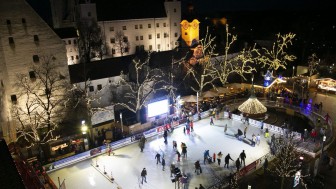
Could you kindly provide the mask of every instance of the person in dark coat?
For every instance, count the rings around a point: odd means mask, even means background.
[[[234,161],[230,156],[230,154],[228,154],[225,158],[225,162],[224,169],[225,167],[229,168],[229,160],[232,159],[230,160]]]
[[[163,136],[164,138],[164,143],[167,144],[167,139],[168,133],[166,129],[165,128]]]
[[[206,189],[201,185],[203,184],[200,184],[199,189]]]
[[[236,163],[236,166],[238,172],[239,170],[241,165],[240,160],[238,157],[235,163]]]
[[[139,143],[139,146],[141,150],[142,153],[145,146],[146,138],[143,136],[142,136]]]
[[[207,159],[208,159],[209,156],[210,158],[209,151],[210,150],[205,150],[204,155],[204,164],[205,164]]]
[[[180,162],[180,159],[181,155],[179,151],[177,150],[176,149],[177,158],[177,162]]]
[[[198,160],[194,163],[195,167],[195,173],[200,174],[198,173],[202,173],[202,172],[199,160]]]
[[[165,160],[166,159],[162,158],[162,169],[164,172],[165,168]]]
[[[263,165],[264,171],[264,175],[266,173],[268,166],[268,159],[266,158]]]
[[[147,173],[146,168],[143,168],[143,169],[141,173],[142,181],[141,180],[142,185],[144,180],[147,184],[146,177]]]
[[[157,159],[157,164],[160,163],[161,163],[160,158],[161,156],[158,152],[155,157],[156,161]]]
[[[243,162],[245,167],[245,163],[246,155],[244,151],[244,149],[240,154],[241,164],[242,166]]]

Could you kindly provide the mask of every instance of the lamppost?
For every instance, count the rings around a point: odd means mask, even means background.
[[[123,123],[122,116],[122,112],[120,112],[120,119],[121,125],[121,129],[122,139],[123,137]]]
[[[177,109],[176,113],[178,118],[181,118],[179,117],[180,109],[180,98],[181,98],[179,94],[176,99],[176,103]]]
[[[326,136],[323,136],[322,148],[321,153],[321,158],[323,156],[324,146],[324,144],[326,140]]]
[[[84,141],[84,146],[85,150],[88,150],[89,148],[88,140],[86,135],[88,130],[88,126],[85,124],[85,120],[82,120],[81,125],[81,130],[83,135],[85,136]]]
[[[292,77],[294,77],[295,67],[296,66],[293,66],[293,70]]]
[[[199,111],[199,101],[198,103],[199,99],[198,101],[199,97],[199,93],[197,91],[197,110],[196,112],[198,115]]]

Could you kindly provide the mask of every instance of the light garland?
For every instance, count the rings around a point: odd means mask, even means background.
[[[267,112],[267,108],[255,97],[251,97],[238,107],[238,109],[241,112],[249,114],[261,114]]]

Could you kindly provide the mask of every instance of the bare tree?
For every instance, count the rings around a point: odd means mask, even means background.
[[[266,67],[267,69],[274,70],[272,69],[277,70],[280,68],[286,69],[287,63],[290,62],[294,61],[296,58],[296,56],[288,54],[286,51],[292,44],[292,40],[295,38],[295,34],[291,33],[286,34],[282,35],[280,33],[276,35],[277,39],[276,40],[273,44],[272,49],[262,48],[261,55],[258,60],[260,64],[261,64],[263,68]]]
[[[188,62],[184,61],[185,67],[187,70],[187,72],[184,78],[185,79],[189,77],[191,77],[193,81],[195,81],[196,85],[194,86],[190,86],[193,91],[198,92],[201,96],[201,94],[203,90],[206,86],[210,85],[214,86],[213,82],[217,79],[216,74],[216,68],[213,63],[211,58],[215,56],[218,55],[214,53],[215,47],[213,44],[215,40],[215,37],[212,37],[207,31],[207,33],[204,39],[200,40],[199,45],[194,49],[193,54],[191,58]]]
[[[104,41],[102,35],[101,30],[96,21],[92,20],[88,21],[86,20],[84,21],[80,21],[77,23],[78,35],[78,45],[80,53],[82,63],[88,63],[92,60],[91,59],[98,56],[99,56],[101,60],[103,56],[106,52],[105,51],[105,44],[102,42]]]
[[[114,42],[113,47],[116,51],[116,53],[120,53],[121,56],[124,56],[125,53],[128,52],[129,48],[130,48],[130,44],[127,37],[125,35],[123,31],[119,30],[117,32],[116,30],[115,37],[115,44]]]
[[[236,42],[237,38],[237,36],[236,35],[232,35],[229,31],[229,27],[230,26],[226,25],[226,41],[225,46],[224,55],[221,57],[216,58],[216,65],[217,67],[216,72],[216,76],[221,82],[223,86],[227,83],[227,80],[229,76],[233,74],[237,74],[243,78],[244,79],[246,79],[244,75],[247,74],[251,74],[254,70],[255,72],[255,68],[256,67],[251,64],[256,63],[256,59],[259,55],[259,54],[258,50],[253,47],[249,49],[244,49],[236,54],[229,54],[232,45]]]
[[[298,161],[299,154],[296,150],[296,146],[295,142],[292,137],[284,138],[285,137],[281,137],[276,140],[276,141],[273,147],[275,151],[275,159],[271,162],[272,164],[270,171],[281,178],[281,189],[284,187],[284,183],[286,178],[289,178],[294,176],[298,169],[299,169],[300,165]]]
[[[316,55],[314,52],[312,55],[308,57],[308,71],[309,75],[310,79],[309,77],[309,82],[308,86],[309,86],[311,81],[311,77],[312,77],[314,73],[316,73],[318,65],[319,65],[319,60],[320,60]]]
[[[134,66],[134,81],[127,81],[122,72],[121,74],[120,86],[122,86],[125,92],[123,95],[123,102],[116,102],[116,105],[120,105],[135,113],[136,113],[136,118],[138,122],[140,119],[140,110],[147,105],[152,96],[157,92],[161,90],[166,90],[170,88],[170,82],[163,79],[165,75],[163,71],[159,69],[149,69],[148,65],[150,58],[150,53],[144,61],[142,61],[139,59],[134,59],[132,66]]]
[[[16,128],[18,137],[17,140],[22,142],[27,145],[28,148],[37,145],[44,144],[52,140],[55,140],[59,137],[54,135],[55,130],[64,117],[64,106],[67,99],[66,96],[68,81],[65,77],[65,73],[62,73],[60,65],[53,56],[42,56],[39,64],[35,64],[31,66],[31,72],[29,73],[29,77],[25,74],[17,74],[17,79],[14,87],[17,89],[18,93],[17,103],[12,105],[12,116],[18,123]]]

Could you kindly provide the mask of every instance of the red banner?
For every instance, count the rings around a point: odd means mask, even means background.
[[[254,162],[250,164],[247,166],[246,166],[239,171],[238,175],[238,179],[242,177],[251,171],[256,169],[256,164],[257,164],[255,160]]]

